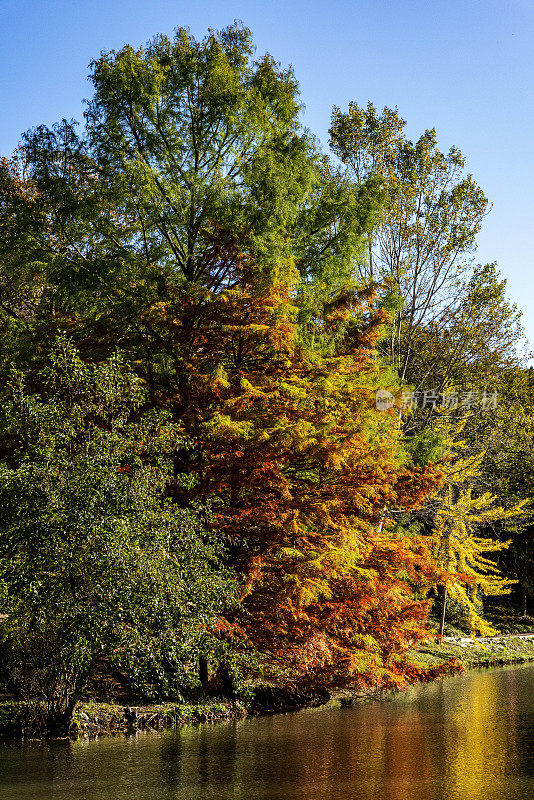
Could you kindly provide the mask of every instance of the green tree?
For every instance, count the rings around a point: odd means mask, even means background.
[[[18,165],[10,165],[11,177],[6,183],[2,220],[14,232],[0,257],[0,268],[21,274],[20,252],[25,266],[35,264],[41,289],[23,318],[23,339],[42,343],[52,328],[69,330],[82,348],[99,346],[111,353],[116,342],[142,366],[150,386],[159,381],[180,383],[179,360],[165,331],[148,324],[143,312],[156,302],[163,302],[193,331],[196,311],[203,311],[202,291],[218,292],[237,283],[233,262],[236,250],[245,251],[255,262],[265,286],[276,279],[281,265],[294,258],[303,276],[321,277],[336,290],[352,267],[350,254],[359,247],[374,198],[373,186],[359,188],[335,172],[300,127],[298,87],[291,70],[283,70],[268,55],[254,61],[251,32],[237,24],[198,41],[182,28],[172,40],[160,35],[145,48],[105,53],[92,64],[93,97],[88,104],[84,134],[66,120],[51,129],[41,126],[26,134]],[[187,283],[199,288],[198,300],[184,312],[179,291]],[[26,201],[22,214],[23,199],[11,189],[15,181],[24,189]]]
[[[41,396],[28,392],[20,373],[14,373],[10,388],[10,399],[2,415],[2,461],[0,465],[0,580],[2,613],[2,666],[12,690],[44,704],[51,727],[66,728],[94,664],[103,658],[129,671],[132,682],[158,695],[178,692],[197,683],[196,662],[219,647],[214,630],[220,610],[230,604],[234,585],[228,572],[219,562],[221,550],[207,530],[201,509],[182,510],[164,497],[171,467],[170,456],[179,442],[175,428],[163,414],[141,412],[145,395],[138,379],[126,370],[119,356],[97,366],[85,365],[65,338],[56,344],[49,367],[36,379],[41,383]]]
[[[472,255],[487,206],[487,199],[470,174],[465,174],[465,161],[459,150],[453,146],[447,154],[439,151],[435,129],[428,130],[414,143],[408,140],[403,131],[406,122],[393,110],[386,107],[380,114],[370,102],[365,110],[351,103],[347,112],[334,108],[330,132],[332,149],[356,180],[361,181],[373,176],[381,183],[383,191],[382,213],[370,230],[368,241],[368,259],[361,269],[365,276],[384,282],[398,293],[402,300],[395,318],[388,344],[389,358],[398,371],[401,382],[419,384],[431,389],[416,368],[414,356],[420,331],[428,326],[439,331],[458,313],[465,296],[464,286],[469,279]]]

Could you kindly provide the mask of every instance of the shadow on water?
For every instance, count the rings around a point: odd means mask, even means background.
[[[293,714],[186,728],[179,731],[91,741],[13,744],[0,746],[0,800],[170,800],[533,800],[534,788],[534,665],[475,672],[414,689],[387,702],[372,702],[352,708],[322,708]]]

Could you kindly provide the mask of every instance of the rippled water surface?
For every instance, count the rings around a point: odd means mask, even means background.
[[[31,800],[273,800],[534,800],[534,666],[525,666],[474,672],[412,690],[410,694],[385,702],[373,702],[349,709],[325,708],[288,715],[185,728],[176,732],[85,742],[61,742],[0,745],[0,800]]]

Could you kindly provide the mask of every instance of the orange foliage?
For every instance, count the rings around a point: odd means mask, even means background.
[[[297,323],[298,303],[290,264],[273,276],[256,275],[254,263],[230,246],[215,246],[210,256],[225,276],[209,289],[204,284],[184,283],[165,300],[145,311],[143,324],[171,345],[176,377],[171,394],[161,383],[160,400],[169,404],[192,445],[176,456],[176,471],[196,475],[195,486],[186,493],[176,486],[176,500],[186,503],[193,497],[216,498],[216,524],[229,546],[233,562],[243,576],[243,609],[228,616],[226,629],[245,638],[276,662],[288,677],[327,684],[400,685],[419,674],[405,653],[425,636],[426,603],[414,597],[414,588],[426,585],[436,573],[422,538],[397,534],[380,524],[385,508],[417,506],[442,479],[438,466],[414,467],[402,450],[397,416],[393,410],[382,412],[375,408],[375,394],[384,378],[374,352],[386,315],[374,306],[373,292],[346,292],[313,323],[324,344],[305,339]]]

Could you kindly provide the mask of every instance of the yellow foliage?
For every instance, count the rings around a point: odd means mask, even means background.
[[[252,423],[247,421],[243,422],[233,420],[230,416],[217,412],[204,424],[204,428],[207,434],[212,438],[217,438],[241,440],[250,438],[253,431]]]
[[[462,457],[458,454],[466,445],[457,438],[463,425],[458,425],[452,432],[446,429],[449,449],[455,458],[444,465],[445,485],[437,499],[433,529],[434,555],[439,566],[448,571],[446,588],[450,597],[459,602],[465,612],[472,634],[492,635],[498,632],[479,616],[476,609],[481,594],[492,595],[508,594],[514,582],[502,577],[493,559],[487,556],[509,547],[510,542],[479,535],[481,530],[494,522],[509,519],[520,515],[523,511],[526,500],[506,509],[495,504],[496,498],[488,492],[476,495],[473,490],[473,483],[481,473],[481,463],[485,453]]]
[[[230,383],[228,379],[228,375],[223,366],[219,364],[216,368],[212,374],[212,384],[213,388],[217,388],[226,389],[230,387]]]

